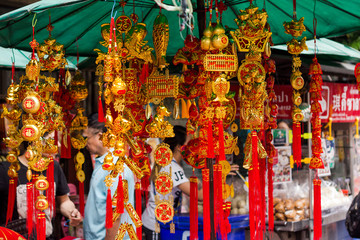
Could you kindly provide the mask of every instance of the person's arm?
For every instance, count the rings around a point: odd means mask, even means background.
[[[118,217],[116,221],[113,223],[113,227],[108,229],[106,229],[106,233],[105,240],[114,240],[120,226],[120,218],[122,217]]]
[[[71,226],[75,226],[79,225],[82,221],[82,218],[80,213],[76,208],[73,202],[69,199],[68,195],[60,195],[62,196],[57,196],[57,200],[59,204],[60,208],[60,212],[66,217],[70,219],[70,224]]]
[[[190,182],[188,181],[189,182],[185,182],[177,186],[182,192],[188,196],[190,196]],[[201,190],[198,190],[198,200],[203,200],[203,189],[199,189]]]

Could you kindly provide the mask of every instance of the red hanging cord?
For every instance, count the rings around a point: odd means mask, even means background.
[[[214,147],[213,136],[212,127],[212,123],[210,120],[208,123],[207,133],[208,147],[208,158],[214,158]]]
[[[141,184],[140,182],[136,182],[135,185],[135,197],[136,207],[136,211],[141,221],[142,213],[142,205],[141,188]],[[139,240],[143,239],[142,238],[142,227],[138,227],[136,230],[137,235]]]
[[[119,178],[117,188],[117,197],[116,212],[121,214],[124,213],[124,198],[123,191],[124,193],[123,185],[122,176],[119,172]]]
[[[190,240],[198,240],[198,179],[194,174],[194,170],[193,172],[193,176],[190,177]]]
[[[211,230],[210,221],[210,206],[209,197],[210,199],[209,192],[209,169],[203,169],[202,171],[203,191],[203,239],[205,240],[209,240],[210,238],[210,228]]]
[[[112,228],[113,224],[112,218],[113,218],[112,204],[112,200],[111,191],[109,187],[107,191],[106,206],[106,217],[105,228],[107,229]]]
[[[293,19],[296,20],[297,19],[296,10],[296,0],[293,0]]]

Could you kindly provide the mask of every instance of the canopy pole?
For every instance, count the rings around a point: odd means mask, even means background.
[[[197,0],[197,8],[196,10],[197,14],[197,18],[199,34],[199,39],[201,39],[203,35],[203,31],[205,30],[205,26],[206,24],[204,20],[205,18],[206,20],[206,14],[205,9],[204,0]]]

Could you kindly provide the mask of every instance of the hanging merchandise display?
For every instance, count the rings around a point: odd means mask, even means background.
[[[59,85],[51,75],[51,72],[65,67],[66,61],[64,57],[65,53],[62,45],[57,43],[55,39],[50,36],[53,29],[50,22],[47,28],[49,32],[49,36],[43,43],[39,45],[34,36],[36,23],[35,16],[32,23],[33,33],[33,37],[30,43],[31,48],[33,49],[31,59],[26,68],[26,75],[20,77],[19,84],[15,84],[13,76],[11,85],[8,90],[7,103],[13,108],[10,110],[4,108],[4,116],[13,122],[9,127],[8,136],[5,140],[6,145],[12,149],[7,158],[11,163],[8,173],[10,178],[9,195],[7,221],[11,220],[15,196],[17,171],[21,168],[17,160],[19,152],[18,148],[23,141],[30,142],[24,155],[28,162],[28,169],[26,176],[28,180],[27,187],[27,223],[28,235],[31,236],[34,228],[33,219],[36,218],[36,230],[38,239],[46,239],[46,225],[45,210],[49,208],[50,212],[50,219],[53,216],[55,208],[54,175],[54,159],[50,156],[58,153],[57,140],[50,138],[44,137],[44,134],[50,134],[54,132],[60,131],[64,128],[62,108],[53,100],[53,93],[59,91]],[[49,72],[48,76],[41,75],[41,71],[45,71]],[[37,51],[39,62],[35,56],[35,51]],[[43,174],[46,170],[46,176]],[[22,110],[17,106],[21,106]],[[21,126],[19,123],[21,119]]]
[[[301,164],[301,126],[300,122],[304,116],[299,107],[302,102],[300,90],[304,87],[304,80],[301,73],[299,69],[300,69],[302,63],[299,54],[304,50],[308,50],[306,43],[306,36],[300,42],[296,39],[301,36],[306,29],[304,25],[304,16],[297,21],[296,8],[296,0],[293,0],[293,19],[289,22],[284,22],[285,32],[293,37],[291,40],[286,43],[288,52],[292,55],[292,73],[290,79],[291,86],[293,87],[293,95],[292,100],[294,105],[292,109],[293,131],[293,142],[292,146],[293,150],[294,161],[298,168]]]
[[[127,231],[131,239],[137,239],[142,227],[141,217],[130,203],[125,195],[127,191],[127,183],[122,179],[123,165],[127,165],[140,182],[145,174],[147,180],[141,183],[141,188],[147,188],[150,173],[149,160],[146,156],[150,150],[144,142],[144,138],[148,137],[149,124],[153,123],[151,118],[146,119],[145,111],[142,107],[147,101],[144,84],[148,74],[149,64],[153,64],[151,52],[153,49],[148,47],[144,39],[147,33],[146,24],[138,23],[134,13],[131,19],[125,15],[123,10],[123,14],[116,19],[112,16],[110,24],[103,24],[100,29],[104,40],[101,44],[108,49],[107,53],[95,48],[98,55],[96,62],[98,64],[96,73],[99,77],[99,112],[105,109],[106,113],[104,118],[99,114],[99,121],[105,120],[106,132],[102,134],[101,139],[105,147],[115,150],[108,153],[104,160],[103,169],[109,171],[109,175],[105,178],[105,183],[108,188],[106,216],[106,227],[110,228],[115,220],[122,214],[125,208],[137,228],[137,234],[130,224],[122,224],[115,239],[122,239],[123,234]],[[110,188],[115,177],[120,178],[116,193],[112,198]],[[160,112],[158,120],[162,124],[163,115],[165,111]],[[101,95],[104,95],[105,105],[103,109]],[[113,212],[112,207],[113,202],[116,207]],[[126,3],[120,2],[123,9]],[[129,146],[129,155],[125,155]],[[113,156],[118,157],[115,162]]]
[[[71,144],[73,148],[79,150],[75,156],[74,161],[75,163],[76,177],[79,183],[79,208],[80,212],[84,217],[84,208],[85,204],[84,195],[84,188],[85,174],[83,170],[82,171],[82,166],[85,162],[85,158],[83,154],[80,150],[86,146],[87,140],[81,135],[82,131],[86,129],[88,124],[87,117],[82,114],[86,110],[80,106],[80,102],[86,99],[88,91],[85,85],[85,80],[78,70],[70,84],[70,94],[72,98],[76,103],[77,113],[71,123],[70,128]]]
[[[262,239],[263,230],[265,226],[263,215],[265,211],[261,193],[265,187],[264,182],[257,180],[260,179],[259,166],[266,166],[261,161],[265,161],[267,154],[258,137],[257,130],[264,130],[264,103],[268,96],[266,90],[267,85],[265,81],[266,73],[264,68],[261,64],[261,52],[269,53],[270,45],[268,41],[272,34],[266,26],[268,16],[265,10],[260,10],[251,3],[249,7],[245,10],[241,10],[239,18],[235,20],[239,28],[230,32],[237,44],[238,50],[247,53],[237,73],[240,86],[239,94],[241,103],[240,108],[240,129],[250,129],[244,148],[245,157],[243,167],[248,170],[249,182],[249,212],[250,234],[250,239]]]
[[[268,200],[268,230],[273,232],[274,228],[274,223],[273,200],[273,159],[275,155],[275,148],[273,144],[273,138],[272,129],[277,129],[277,123],[276,118],[278,111],[278,105],[274,102],[276,101],[276,97],[274,89],[276,66],[275,61],[269,57],[271,57],[271,53],[270,48],[267,48],[268,51],[264,51],[263,55],[264,59],[263,63],[266,74],[266,81],[267,85],[266,88],[268,97],[265,104],[265,127],[264,125],[265,133],[265,147],[268,157],[267,166],[267,170]],[[260,177],[265,182],[265,161],[260,161],[264,164],[260,165],[261,168]],[[262,203],[265,204],[265,191],[262,191]],[[267,207],[263,206],[263,210]],[[262,212],[262,217],[265,217]],[[271,43],[271,36],[269,41]],[[268,29],[270,27],[267,25]]]
[[[321,104],[318,102],[322,100],[322,87],[323,83],[321,66],[318,62],[316,55],[316,34],[317,20],[314,13],[314,42],[315,56],[311,65],[310,66],[309,75],[311,75],[310,88],[309,93],[310,91],[311,112],[312,138],[311,142],[312,142],[311,148],[312,156],[310,162],[309,169],[315,169],[315,176],[313,180],[313,193],[314,191],[313,206],[314,230],[314,239],[316,240],[321,239],[322,235],[322,224],[321,201],[321,180],[318,175],[318,169],[324,169],[324,163],[322,157],[323,149],[322,145],[321,132],[322,125],[321,123],[320,114],[322,111]],[[331,133],[331,121],[329,124],[329,130]]]

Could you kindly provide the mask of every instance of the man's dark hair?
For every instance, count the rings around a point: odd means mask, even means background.
[[[107,130],[106,126],[105,128],[105,123],[103,122],[99,122],[98,119],[98,113],[94,113],[89,116],[88,117],[88,127],[94,129],[95,129],[100,132],[106,132]]]
[[[182,126],[178,125],[177,125],[173,127],[175,136],[170,138],[165,138],[163,142],[169,144],[171,151],[175,151],[174,150],[177,145],[183,146],[186,140],[186,128]]]

